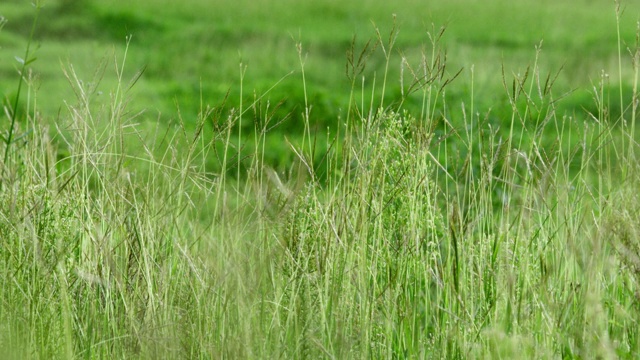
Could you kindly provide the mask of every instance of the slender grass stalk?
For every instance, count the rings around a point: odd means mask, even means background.
[[[34,18],[26,45],[25,54],[23,58],[16,57],[20,64],[19,76],[16,95],[13,100],[13,107],[9,109],[10,121],[9,129],[7,135],[3,137],[5,148],[3,159],[3,164],[7,163],[14,136],[16,123],[19,115],[19,104],[20,96],[22,92],[22,88],[25,81],[26,71],[29,65],[37,59],[32,57],[31,48],[38,22],[38,18],[43,4],[38,0],[34,2],[35,10]],[[7,168],[3,167],[3,175]]]
[[[634,49],[631,49],[631,56],[633,71],[633,88],[632,93],[631,116],[630,143],[633,144],[633,139],[635,139],[636,133],[636,125],[638,106],[640,101],[638,85],[640,78],[640,21],[637,24],[635,44],[634,45]],[[630,145],[629,150],[628,157],[630,161],[635,161],[635,146]]]
[[[237,181],[240,182],[241,162],[243,157],[242,154],[242,138],[243,116],[244,112],[243,103],[243,98],[244,92],[243,88],[244,84],[244,79],[246,72],[247,66],[244,66],[241,61],[239,65],[240,69],[240,90],[239,107],[237,125],[238,123],[237,146],[236,152],[237,160],[237,164],[236,177]],[[238,183],[238,188],[236,194],[236,206],[239,207],[240,205],[239,195],[240,193],[240,184]],[[240,208],[236,208],[237,211]]]
[[[617,43],[618,75],[619,92],[620,118],[614,120],[617,122],[619,121],[622,127],[624,132],[628,131],[627,129],[628,123],[625,117],[625,107],[623,93],[623,77],[622,73],[623,69],[622,64],[622,43],[623,41],[621,36],[620,27],[621,18],[623,10],[620,1],[616,0],[615,3],[616,29]],[[620,154],[626,154],[625,148],[627,147],[626,142],[623,140],[621,144]],[[623,170],[623,176],[627,176],[627,171],[626,166]]]

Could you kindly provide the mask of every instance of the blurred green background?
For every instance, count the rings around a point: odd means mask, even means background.
[[[124,70],[125,83],[143,69],[143,75],[128,93],[131,115],[144,110],[134,121],[148,124],[176,122],[179,113],[187,127],[193,127],[204,104],[226,110],[239,107],[241,89],[245,107],[259,96],[264,110],[268,101],[272,111],[281,102],[274,114],[274,123],[284,119],[269,135],[267,160],[277,166],[288,163],[292,156],[282,136],[295,139],[303,130],[302,114],[305,106],[301,65],[296,45],[301,43],[312,128],[323,135],[345,118],[352,84],[345,74],[346,54],[354,39],[357,51],[369,40],[376,39],[376,26],[385,40],[396,22],[398,34],[389,69],[384,104],[392,106],[400,100],[401,88],[400,75],[402,58],[406,57],[411,64],[418,65],[421,53],[430,53],[428,32],[447,26],[440,45],[448,55],[448,74],[463,71],[447,92],[447,101],[452,110],[452,122],[463,102],[481,114],[491,111],[497,123],[509,105],[503,85],[503,68],[507,78],[523,74],[536,58],[536,46],[543,44],[539,63],[541,75],[560,72],[554,90],[556,97],[567,95],[560,105],[561,111],[573,117],[586,117],[585,111],[597,111],[590,90],[599,82],[603,71],[610,76],[610,87],[618,90],[618,47],[614,1],[570,0],[443,0],[433,1],[401,0],[392,2],[323,0],[302,2],[290,0],[183,1],[157,0],[44,0],[34,40],[36,61],[32,64],[38,109],[46,121],[62,122],[68,111],[65,105],[76,103],[77,99],[62,70],[71,64],[87,89],[97,84],[94,102],[108,104],[117,80],[116,64],[122,63],[129,34],[130,40]],[[35,11],[31,0],[2,0],[0,13],[7,21],[0,35],[0,92],[8,100],[15,96],[18,64],[15,57],[23,57]],[[379,49],[370,57],[363,75],[365,79],[364,97],[379,99],[385,61],[384,53]],[[628,1],[620,3],[623,12],[620,27],[624,55],[635,45],[640,3]],[[623,61],[623,88],[631,92],[633,72],[630,61]],[[403,108],[419,114],[422,98],[418,94],[405,100]],[[243,121],[248,137],[253,127],[251,121]],[[620,112],[612,101],[611,113]],[[255,117],[250,111],[246,118]]]

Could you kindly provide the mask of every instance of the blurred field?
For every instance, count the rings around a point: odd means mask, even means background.
[[[239,106],[240,83],[247,101],[262,95],[273,104],[284,101],[277,114],[290,119],[280,125],[280,130],[293,136],[301,130],[300,118],[304,105],[301,68],[296,45],[301,45],[313,123],[320,129],[335,125],[340,116],[344,117],[351,89],[345,73],[346,53],[355,37],[357,50],[376,35],[376,26],[384,38],[392,28],[395,15],[399,33],[389,68],[388,105],[400,97],[400,73],[402,55],[417,65],[420,52],[429,46],[428,32],[447,26],[441,45],[448,51],[449,74],[465,69],[449,92],[450,99],[471,102],[469,91],[473,71],[475,109],[482,112],[507,106],[502,77],[502,66],[507,76],[523,74],[536,58],[536,46],[543,45],[539,63],[541,72],[560,73],[555,86],[558,95],[574,90],[560,108],[571,113],[593,107],[593,100],[588,92],[593,82],[598,82],[602,71],[612,73],[617,65],[616,18],[613,3],[600,1],[532,1],[484,1],[462,0],[429,2],[405,0],[384,4],[374,1],[350,2],[327,0],[301,3],[296,1],[209,1],[193,0],[178,3],[166,0],[146,1],[47,0],[34,38],[39,46],[35,55],[39,59],[33,64],[40,90],[39,107],[49,119],[64,111],[64,102],[72,103],[76,100],[61,69],[71,63],[85,83],[95,82],[96,70],[107,64],[98,91],[111,88],[115,82],[114,55],[122,57],[129,34],[131,38],[124,73],[125,79],[143,68],[145,73],[132,90],[131,110],[146,110],[142,118],[157,119],[158,111],[166,122],[176,118],[178,106],[187,124],[194,119],[202,105],[220,106],[229,92],[225,107]],[[6,97],[15,87],[15,56],[22,56],[34,14],[30,1],[4,0],[0,12],[8,21],[0,36],[0,88]],[[620,26],[622,40],[633,45],[640,3],[623,2],[624,13]],[[366,79],[365,94],[369,94],[374,80],[380,83],[385,59],[379,49],[370,59],[363,75]],[[418,106],[410,97],[404,105],[411,110]],[[617,87],[615,75],[610,84]]]

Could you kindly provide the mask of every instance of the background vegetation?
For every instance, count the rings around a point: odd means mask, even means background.
[[[212,2],[51,0],[34,4],[12,0],[0,6],[4,26],[0,32],[0,88],[4,101],[0,187],[0,350],[10,358],[464,358],[637,357],[640,347],[638,293],[640,258],[636,129],[639,4],[583,1],[443,1],[432,4],[409,0],[391,3],[260,1]]]
[[[238,106],[242,87],[246,106],[257,96],[270,101],[272,110],[281,122],[269,138],[269,161],[275,165],[283,165],[293,160],[281,134],[293,137],[303,129],[304,93],[297,43],[301,45],[306,73],[308,103],[312,104],[313,126],[324,134],[328,126],[335,126],[338,118],[344,119],[352,86],[345,72],[346,54],[355,39],[356,50],[375,37],[374,23],[386,37],[394,24],[393,13],[399,31],[389,68],[380,49],[370,58],[362,75],[367,79],[363,93],[371,95],[375,78],[379,85],[385,72],[389,80],[385,92],[387,106],[400,98],[400,71],[403,57],[415,66],[419,63],[422,50],[429,42],[427,31],[447,26],[443,39],[448,57],[448,69],[452,74],[463,68],[463,74],[447,93],[455,113],[463,100],[469,105],[471,72],[474,68],[475,108],[483,112],[491,110],[493,122],[499,123],[510,108],[503,86],[502,75],[524,74],[535,58],[535,47],[541,45],[544,53],[538,62],[542,73],[559,74],[554,87],[558,97],[568,95],[560,111],[581,115],[583,108],[595,112],[591,89],[600,79],[601,71],[614,76],[618,63],[616,17],[611,3],[587,1],[500,1],[481,2],[465,0],[425,2],[409,1],[383,5],[373,1],[347,3],[331,0],[305,4],[290,1],[230,2],[193,0],[186,4],[177,4],[171,1],[138,1],[131,3],[112,1],[45,1],[35,36],[37,62],[32,65],[38,76],[37,87],[43,95],[39,100],[40,111],[54,118],[75,96],[61,70],[62,65],[72,64],[84,84],[99,83],[95,91],[106,93],[116,84],[117,74],[113,71],[114,55],[121,56],[131,34],[124,77],[129,79],[143,69],[144,73],[131,92],[131,112],[146,111],[136,121],[154,124],[160,115],[163,124],[176,121],[178,106],[186,126],[192,128],[203,105],[229,108]],[[3,15],[8,21],[2,34],[0,87],[15,92],[15,55],[22,54],[34,16],[29,1],[9,0],[3,3]],[[636,18],[640,6],[632,2],[622,4],[627,15],[621,18],[620,28],[623,51],[635,42]],[[421,98],[415,96],[407,98],[402,107],[412,112],[420,111]],[[620,81],[615,75],[606,85],[618,90]],[[623,61],[625,80],[632,69],[628,61]],[[630,81],[622,82],[626,94],[631,93]],[[620,112],[617,100],[611,104],[611,111]],[[251,130],[251,121],[244,121],[244,126]]]

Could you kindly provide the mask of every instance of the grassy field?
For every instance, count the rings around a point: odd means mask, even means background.
[[[390,3],[259,1],[212,2],[52,0],[35,4],[14,0],[0,5],[0,15],[7,20],[0,32],[0,90],[4,97],[0,163],[0,349],[3,358],[334,358],[637,358],[640,354],[640,209],[636,121],[639,54],[637,39],[639,4],[589,1],[440,1],[433,4],[407,0]]]
[[[427,31],[447,26],[442,42],[448,54],[448,74],[464,71],[448,92],[454,124],[460,125],[459,103],[474,101],[475,109],[485,112],[491,109],[492,122],[500,123],[510,107],[503,85],[502,74],[523,76],[535,59],[537,46],[543,45],[539,65],[541,73],[559,74],[554,87],[558,96],[569,95],[559,106],[562,113],[596,111],[590,88],[600,80],[601,71],[614,72],[618,66],[615,6],[606,2],[579,1],[551,1],[543,3],[532,1],[440,1],[427,5],[419,1],[407,1],[386,5],[373,1],[346,4],[334,0],[302,5],[292,1],[229,2],[189,1],[188,5],[168,1],[104,2],[84,0],[47,0],[44,5],[35,37],[37,63],[32,63],[40,93],[53,95],[39,98],[39,109],[50,120],[64,109],[64,102],[75,102],[75,96],[61,69],[71,63],[84,84],[99,84],[95,90],[106,94],[115,85],[114,56],[123,57],[127,36],[131,36],[123,78],[128,81],[144,68],[144,74],[129,93],[132,113],[146,112],[135,120],[155,127],[157,118],[162,117],[161,125],[177,121],[179,108],[186,126],[193,130],[204,104],[227,109],[240,107],[240,91],[244,94],[244,106],[248,109],[258,95],[264,104],[269,101],[276,117],[283,120],[267,138],[269,145],[268,162],[283,171],[293,158],[283,139],[283,133],[294,139],[303,129],[304,96],[300,54],[304,60],[307,101],[312,105],[313,126],[322,136],[330,126],[334,132],[337,118],[345,118],[352,87],[345,73],[346,55],[355,37],[356,52],[376,36],[375,25],[385,37],[394,26],[394,13],[399,30],[395,50],[390,53],[389,66],[380,47],[370,57],[362,74],[366,79],[363,90],[359,77],[356,93],[379,101],[380,91],[374,93],[374,83],[381,84],[383,73],[388,75],[385,105],[397,104],[402,95],[400,76],[404,57],[413,66],[418,66],[424,46],[429,43]],[[1,34],[0,88],[15,91],[15,56],[22,56],[33,18],[33,7],[24,0],[8,0],[3,3],[3,16],[9,20]],[[620,25],[623,52],[635,42],[636,18],[640,5],[626,1]],[[404,99],[403,108],[415,113],[420,111],[421,97],[415,94]],[[624,61],[624,88],[627,102],[631,90],[629,61]],[[606,86],[618,91],[620,79],[615,75]],[[243,126],[251,131],[252,110],[248,110]],[[618,101],[611,104],[611,111],[620,112]],[[405,89],[410,81],[405,65]],[[473,101],[470,95],[472,78],[475,91]],[[106,97],[97,97],[95,101],[110,102]],[[297,45],[303,47],[299,55]]]

